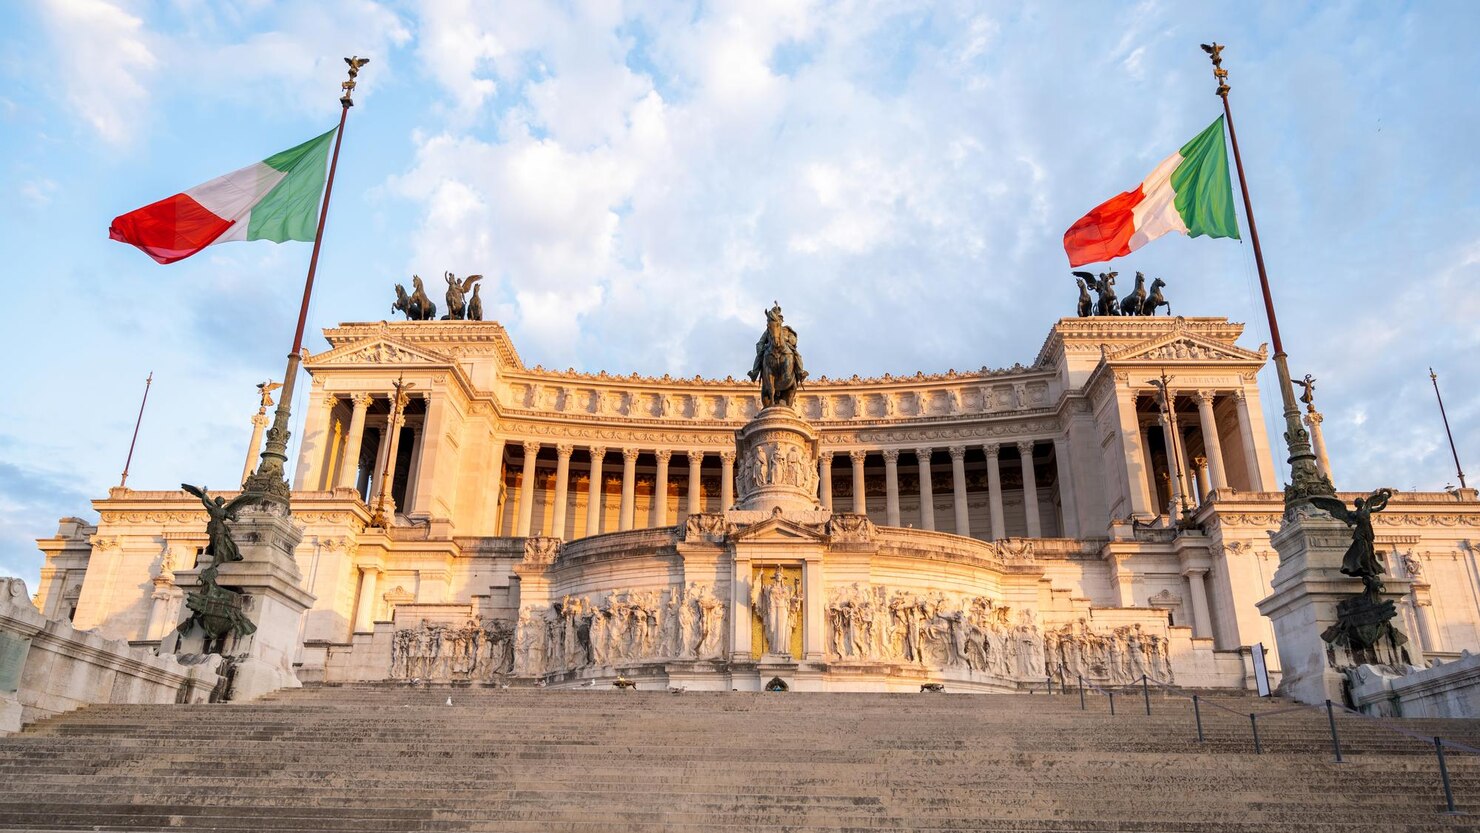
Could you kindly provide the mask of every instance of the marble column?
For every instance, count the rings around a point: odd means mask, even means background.
[[[635,465],[640,451],[635,448],[622,448],[623,468],[619,522],[619,529],[623,531],[633,529],[635,501]]]
[[[1199,390],[1193,395],[1199,410],[1200,425],[1204,447],[1208,460],[1212,489],[1227,489],[1228,485],[1221,447],[1221,441],[1214,413],[1215,391]],[[1199,498],[1205,494],[1200,491]]]
[[[1042,537],[1042,530],[1036,474],[1036,470],[1033,453],[1035,443],[1031,441],[1022,441],[1017,444],[1020,453],[1026,518],[1027,536],[1034,538]]]
[[[919,497],[921,528],[928,530],[935,530],[933,490],[933,482],[931,460],[933,449],[928,447],[922,447],[915,450],[919,473]]]
[[[400,441],[402,432],[405,422],[405,413],[401,411],[392,423],[388,423],[388,442],[386,450],[385,467],[382,471],[380,489],[384,496],[384,504],[386,512],[388,518],[393,517],[396,505],[393,495]]]
[[[819,497],[822,508],[832,511],[832,463],[834,451],[820,451]]]
[[[1212,633],[1210,612],[1205,580],[1205,570],[1190,570],[1185,573],[1190,585],[1193,614],[1194,636],[1201,638],[1212,638]]]
[[[1163,415],[1160,419],[1163,435],[1170,491],[1169,505],[1164,511],[1174,523],[1180,516],[1182,496],[1181,482],[1183,475],[1177,462],[1179,458],[1176,446],[1176,432],[1167,416]]]
[[[505,438],[494,436],[491,431],[489,437],[491,468],[491,476],[487,483],[483,484],[483,520],[481,526],[482,534],[494,536],[501,534],[501,497],[505,487],[504,466],[504,458]]]
[[[588,493],[587,524],[586,535],[593,536],[601,533],[601,515],[604,498],[604,493],[602,481],[602,470],[604,458],[606,451],[605,447],[590,447],[591,460]]]
[[[359,633],[367,633],[373,631],[375,610],[375,598],[379,569],[373,566],[362,566],[360,570],[360,584],[358,604],[356,614],[354,632]]]
[[[668,526],[667,506],[669,465],[671,457],[671,450],[661,449],[655,452],[656,468],[652,506],[650,516],[650,527],[655,528]]]
[[[724,512],[729,510],[733,503],[734,474],[733,470],[735,455],[734,450],[725,450],[720,452],[722,470],[720,484],[720,506],[719,511]]]
[[[298,462],[293,483],[293,490],[312,489],[316,487],[328,458],[327,427],[331,411],[337,400],[336,394],[325,394],[320,386],[311,387],[310,406],[301,437]]]
[[[339,488],[355,489],[358,479],[358,469],[361,452],[367,412],[373,398],[368,394],[359,394],[352,398],[352,413],[345,452],[341,463],[336,485]]]
[[[897,460],[900,452],[896,449],[883,449],[882,454],[885,462],[886,480],[886,524],[890,526],[901,526],[901,516],[899,500],[898,475]]]
[[[541,444],[537,442],[523,442],[524,458],[516,532],[516,537],[526,537],[530,535],[535,488],[538,454]]]
[[[1233,394],[1235,400],[1241,441],[1245,457],[1245,466],[1252,491],[1263,491],[1271,487],[1263,481],[1257,449],[1255,445],[1254,428],[1246,395],[1243,389],[1236,389]]]
[[[1313,448],[1316,454],[1320,472],[1330,478],[1332,477],[1328,455],[1322,429],[1323,416],[1312,408],[1307,413],[1303,419],[1308,429]]]
[[[253,431],[247,454],[242,477],[243,484],[256,469],[260,457],[263,434],[271,419],[262,411],[252,417]]]
[[[1196,491],[1196,502],[1200,505],[1206,501],[1210,494],[1209,473],[1209,459],[1203,455],[1193,458],[1191,472]]]
[[[558,444],[557,449],[557,464],[552,513],[551,536],[563,540],[566,536],[565,530],[568,505],[569,463],[574,450],[571,444]]]
[[[370,475],[368,489],[368,502],[373,506],[380,492],[380,487],[386,467],[386,463],[392,433],[388,416],[384,425],[378,426],[380,430],[380,435],[375,457]]]
[[[849,456],[852,464],[853,506],[853,514],[867,514],[867,508],[864,465],[866,457],[866,452],[861,450],[851,450]]]
[[[689,450],[688,455],[688,481],[687,514],[698,514],[702,512],[702,482],[701,477],[704,452],[700,450]]]
[[[966,450],[964,446],[951,446],[948,450],[952,463],[953,491],[953,502],[955,529],[955,534],[970,537],[969,514],[964,466],[964,459]]]
[[[990,443],[983,446],[987,458],[990,514],[991,540],[1000,540],[1006,537],[999,458],[1000,452],[1000,444]]]
[[[1069,455],[1069,440],[1063,436],[1054,439],[1057,474],[1057,483],[1062,511],[1061,534],[1064,538],[1075,539],[1079,538],[1079,518],[1077,511],[1076,485]]]

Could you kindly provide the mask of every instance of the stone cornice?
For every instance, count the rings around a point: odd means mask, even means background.
[[[1095,316],[1083,318],[1062,318],[1053,327],[1038,354],[1034,366],[1050,366],[1061,353],[1099,352],[1102,343],[1113,349],[1146,342],[1171,331],[1197,336],[1215,343],[1232,346],[1242,334],[1245,325],[1220,317]]]
[[[497,356],[501,366],[514,370],[522,370],[524,366],[505,329],[496,321],[428,321],[424,322],[402,321],[382,321],[378,322],[345,322],[336,327],[323,329],[323,335],[333,348],[371,341],[379,337],[389,337],[408,345],[418,346],[439,354],[456,358],[489,355]]]

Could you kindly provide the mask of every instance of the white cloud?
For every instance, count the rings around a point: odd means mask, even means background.
[[[54,181],[47,178],[41,178],[24,182],[19,189],[19,195],[37,206],[43,206],[50,203],[54,194],[58,191],[59,185]]]
[[[104,140],[113,143],[125,143],[148,118],[147,106],[150,98],[148,82],[159,63],[142,20],[108,0],[47,0],[41,7],[43,24],[52,42],[56,63],[55,72],[65,87],[67,99],[79,117],[88,123]]]

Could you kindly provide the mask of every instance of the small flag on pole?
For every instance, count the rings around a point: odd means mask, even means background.
[[[113,219],[109,238],[137,247],[160,263],[174,263],[217,243],[242,240],[313,241],[326,175],[326,164],[335,129],[259,162]]]
[[[1124,256],[1168,232],[1240,239],[1231,189],[1224,132],[1224,116],[1219,116],[1210,126],[1161,163],[1137,188],[1109,199],[1073,224],[1064,235],[1064,245],[1071,267]]]

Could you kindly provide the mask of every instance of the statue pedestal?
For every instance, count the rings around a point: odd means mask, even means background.
[[[777,509],[787,513],[819,510],[817,466],[820,436],[816,429],[790,408],[783,405],[774,405],[766,408],[737,432],[736,465],[736,509],[772,512]]]
[[[1338,606],[1364,591],[1361,580],[1340,573],[1341,562],[1352,540],[1352,529],[1342,522],[1320,514],[1306,514],[1304,509],[1292,520],[1288,520],[1271,538],[1281,560],[1273,578],[1271,595],[1257,603],[1257,608],[1273,623],[1281,668],[1279,694],[1304,703],[1319,704],[1327,699],[1343,703],[1344,669],[1350,665],[1342,656],[1343,651],[1326,642],[1321,635],[1338,622]],[[1401,599],[1408,591],[1408,581],[1389,580],[1380,598],[1384,601]]]
[[[300,644],[300,622],[316,597],[302,588],[302,578],[293,553],[303,534],[283,508],[273,503],[242,508],[230,531],[244,560],[224,563],[218,568],[217,585],[241,594],[241,611],[256,629],[251,635],[228,635],[222,653],[235,658],[230,700],[248,701],[277,689],[301,686],[291,667]],[[177,586],[187,592],[204,590],[199,569],[177,572]],[[177,652],[203,653],[204,642],[198,627],[177,643]]]

